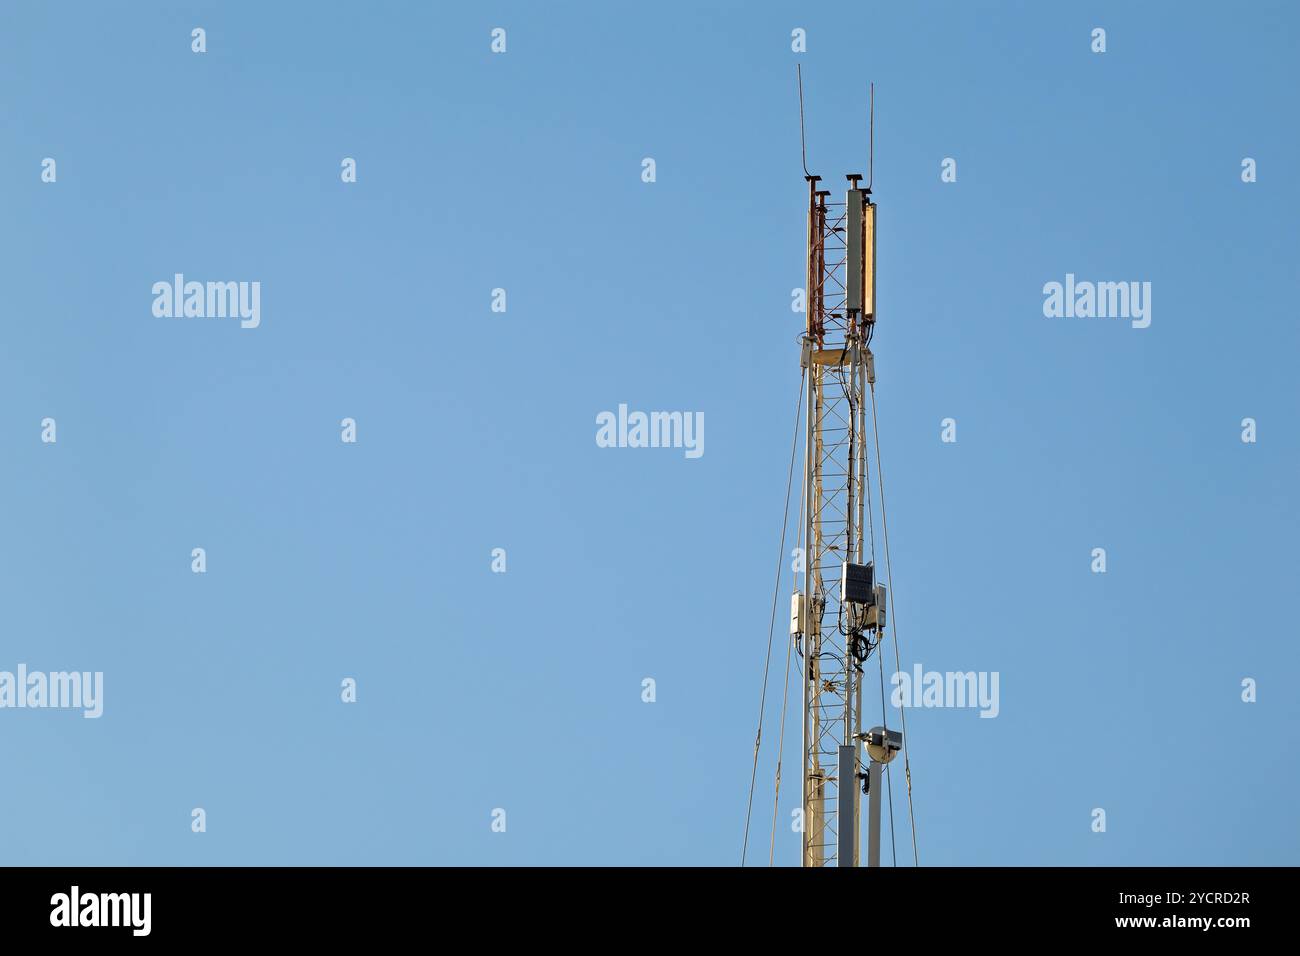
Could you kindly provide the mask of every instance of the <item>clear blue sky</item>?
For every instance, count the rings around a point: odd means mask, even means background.
[[[0,276],[1,668],[104,671],[104,713],[0,710],[0,862],[22,864],[736,864],[739,855],[798,371],[790,290],[803,283],[805,189],[799,165],[795,62],[804,64],[810,163],[833,188],[865,165],[866,82],[877,82],[875,186],[880,206],[878,372],[899,634],[905,667],[1000,672],[1000,716],[936,709],[908,713],[922,864],[1284,864],[1300,859],[1297,672],[1297,252],[1296,9],[1286,4],[513,4],[372,3],[347,9],[243,2],[22,3],[0,11]],[[153,317],[151,285],[179,271],[193,279],[261,281],[261,326]],[[706,453],[597,448],[595,415],[619,407],[705,412]],[[1152,282],[1152,324],[1044,317],[1042,286],[1065,277]],[[797,745],[787,751],[777,860],[796,861]],[[751,853],[766,860],[773,752],[764,748]],[[1092,548],[1107,548],[1108,573],[1090,573]],[[358,160],[358,183],[340,182],[342,157]],[[207,549],[208,573],[190,573],[192,548]],[[191,28],[206,28],[208,53],[191,53]],[[340,703],[339,683],[358,680],[358,703]],[[358,421],[358,443],[339,441],[343,417]],[[780,694],[772,691],[766,740],[774,741]],[[57,444],[40,442],[42,418],[57,419]],[[1258,161],[1258,183],[1241,182],[1242,157]],[[1257,419],[1258,443],[1240,441],[1242,418]],[[190,832],[191,808],[207,810],[207,833]],[[492,288],[507,288],[508,312],[490,311]],[[57,183],[40,182],[42,158],[57,159]],[[944,157],[958,160],[957,183],[939,181]],[[939,441],[944,417],[957,419],[957,443]],[[1244,677],[1258,680],[1258,702],[1240,701]],[[1091,832],[1092,808],[1107,810],[1107,833]],[[1089,51],[1096,26],[1107,29],[1107,53]],[[507,549],[508,573],[490,571],[495,547]],[[641,702],[642,678],[657,680],[657,702]],[[795,27],[807,30],[807,53],[790,52]],[[507,810],[507,833],[490,832],[495,807]],[[642,158],[656,159],[657,182],[641,182]],[[899,842],[908,834],[896,779]],[[508,53],[488,51],[499,25]]]

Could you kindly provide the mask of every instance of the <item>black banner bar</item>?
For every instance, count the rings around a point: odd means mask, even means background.
[[[844,925],[853,933],[877,926],[888,939],[904,940],[915,931],[921,940],[956,938],[982,945],[991,940],[1064,940],[1099,936],[1143,942],[1204,940],[1232,945],[1256,931],[1285,932],[1289,920],[1283,914],[1296,871],[1282,868],[1041,869],[993,868],[824,870],[766,869],[145,868],[0,868],[0,921],[7,941],[32,937],[88,945],[134,940],[229,942],[276,940],[398,942],[424,933],[449,942],[464,930],[480,942],[525,938],[532,931],[553,939],[559,925],[581,925],[583,932],[650,933],[663,940],[704,931],[768,943],[810,930],[802,891],[838,882],[861,913]]]

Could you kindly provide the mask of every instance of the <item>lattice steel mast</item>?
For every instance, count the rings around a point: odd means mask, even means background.
[[[863,733],[863,664],[879,644],[885,628],[885,593],[874,581],[874,533],[868,550],[867,529],[872,521],[868,481],[866,392],[875,375],[870,345],[876,319],[875,258],[876,208],[869,183],[861,187],[862,174],[849,174],[843,202],[832,202],[830,191],[818,188],[822,178],[806,173],[808,200],[806,330],[802,340],[801,363],[806,373],[806,409],[803,543],[805,559],[802,587],[792,601],[791,629],[803,664],[803,866],[857,866],[860,858],[860,789],[869,779],[873,790],[870,863],[878,864],[880,767],[897,749],[897,736],[879,727]],[[862,758],[863,745],[868,745],[869,761]]]

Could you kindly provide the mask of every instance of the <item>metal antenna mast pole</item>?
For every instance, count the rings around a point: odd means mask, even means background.
[[[861,174],[850,174],[843,202],[831,202],[831,191],[819,189],[820,177],[806,173],[808,204],[806,325],[800,362],[807,371],[804,494],[804,565],[801,590],[793,600],[791,630],[803,653],[803,827],[801,861],[804,866],[857,866],[860,859],[860,788],[869,777],[862,751],[869,734],[862,733],[862,664],[878,644],[885,624],[883,589],[874,586],[863,534],[866,470],[865,390],[874,375],[869,344],[875,319],[875,210],[870,187],[860,188]],[[878,823],[872,830],[871,863],[878,859]]]

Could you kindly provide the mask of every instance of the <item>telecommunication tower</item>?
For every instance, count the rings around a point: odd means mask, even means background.
[[[803,677],[802,790],[803,822],[801,861],[803,866],[860,865],[860,792],[869,793],[868,863],[879,866],[881,770],[902,746],[902,734],[885,727],[883,698],[879,710],[882,725],[863,730],[865,665],[885,640],[887,591],[876,575],[874,510],[871,496],[869,447],[875,446],[874,357],[870,347],[876,323],[876,258],[877,208],[872,192],[871,155],[867,174],[849,173],[841,202],[803,163],[808,192],[806,329],[802,337],[801,364],[806,385],[802,525],[805,564],[800,587],[792,597],[791,636],[801,660]],[[871,89],[871,137],[874,141],[874,93]],[[871,428],[868,432],[868,394],[871,407]],[[883,663],[879,693],[884,694]]]
[[[799,503],[802,565],[796,567],[777,758],[769,865],[774,863],[790,670],[796,655],[802,677],[801,804],[794,829],[800,836],[800,863],[805,866],[858,866],[862,860],[861,794],[868,794],[867,865],[880,866],[882,805],[888,799],[891,839],[894,831],[892,791],[883,772],[902,751],[914,864],[918,862],[905,710],[899,706],[900,730],[890,730],[886,703],[884,647],[891,644],[893,669],[902,669],[893,606],[893,585],[875,398],[875,362],[871,347],[877,320],[876,259],[877,209],[872,190],[874,155],[874,85],[870,95],[868,173],[849,173],[841,202],[807,169],[801,70],[799,74],[800,129],[807,197],[805,328],[800,335],[801,390],[789,465],[781,544],[783,562],[799,426],[803,425],[804,465]],[[761,745],[782,564],[778,562],[741,861],[747,860],[755,784]],[[883,576],[877,561],[877,512],[884,563]],[[879,682],[871,680],[866,666],[872,657],[879,670]],[[881,722],[864,730],[864,716],[879,712]]]

